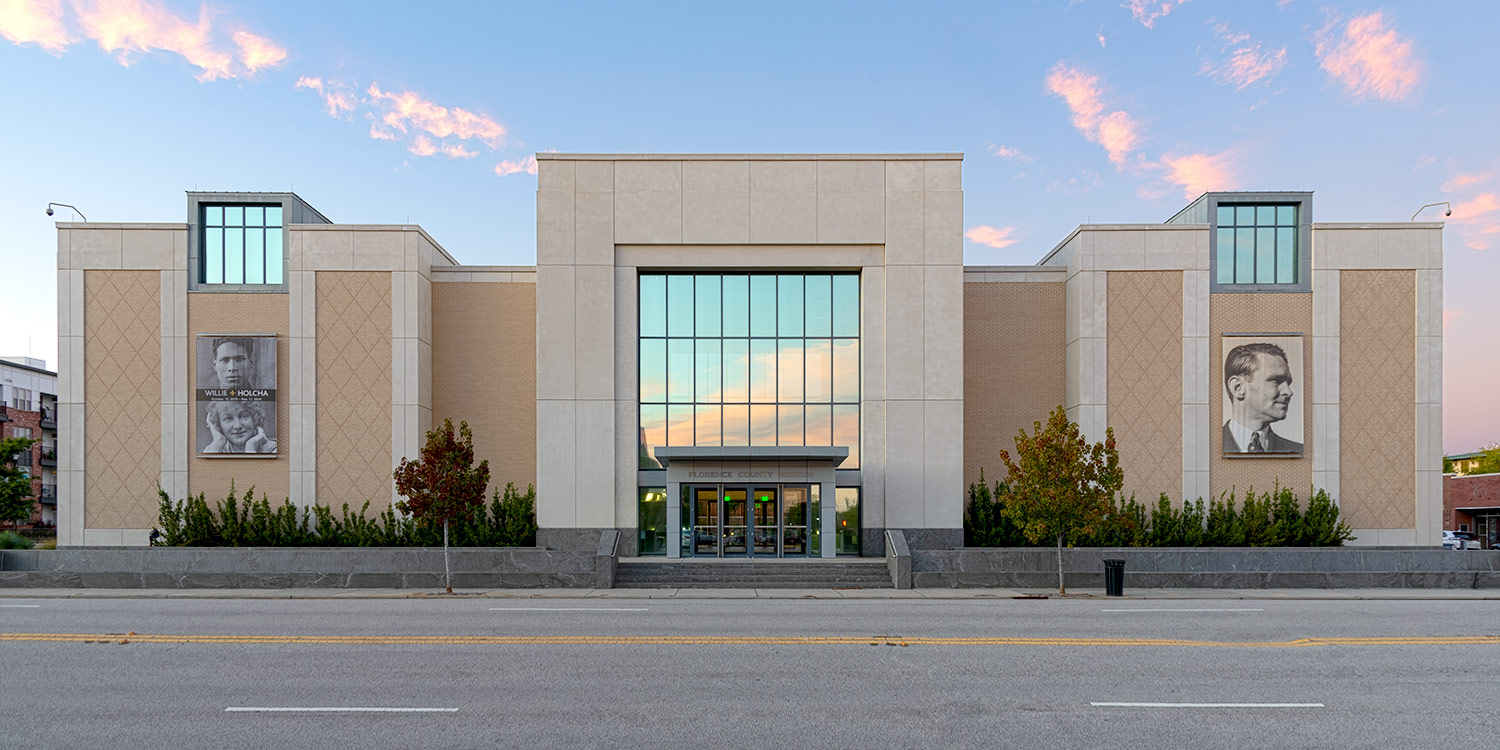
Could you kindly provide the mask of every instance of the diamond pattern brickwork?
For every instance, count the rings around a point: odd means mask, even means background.
[[[1350,525],[1356,528],[1413,528],[1415,524],[1416,462],[1415,427],[1415,272],[1410,270],[1359,270],[1340,273],[1340,506]]]
[[[1182,489],[1182,433],[1183,279],[1180,271],[1109,272],[1108,283],[1108,366],[1107,371],[1108,425],[1113,428],[1125,478],[1124,493],[1151,503],[1163,490],[1176,500]]]
[[[240,494],[253,487],[257,497],[263,496],[277,505],[290,496],[290,456],[297,447],[290,420],[290,370],[291,364],[289,295],[278,293],[197,293],[188,295],[188,382],[193,382],[191,374],[197,372],[196,333],[277,333],[277,454],[274,458],[258,457],[197,457],[193,436],[200,419],[195,398],[188,393],[189,422],[187,426],[189,459],[188,489],[190,494],[205,493],[211,501],[223,498],[233,486]]]
[[[975,482],[982,467],[988,480],[1005,477],[999,453],[1002,449],[1013,451],[1016,432],[1046,419],[1051,410],[1063,404],[1065,393],[1065,285],[1060,282],[965,282],[964,289],[964,484]]]
[[[89,270],[84,272],[84,405],[85,527],[99,529],[141,529],[155,526],[159,507],[156,490],[161,468],[161,414],[160,271]]]
[[[392,489],[392,342],[392,280],[390,272],[318,272],[316,281],[317,361],[316,393],[317,489],[318,503],[336,507],[345,502],[356,509],[369,500],[372,515],[389,506]]]
[[[489,460],[492,488],[503,488],[508,481],[523,489],[536,481],[536,287],[535,283],[443,282],[433,284],[433,368],[433,425],[441,425],[444,418],[468,422],[473,432],[477,460]]]
[[[1212,497],[1234,489],[1241,495],[1251,486],[1257,491],[1270,491],[1277,482],[1304,496],[1313,482],[1313,396],[1314,366],[1312,354],[1313,303],[1311,293],[1221,293],[1211,295],[1210,312],[1209,366],[1210,370],[1208,399],[1211,418],[1207,432],[1210,443],[1209,466]],[[1268,457],[1226,458],[1222,455],[1223,393],[1222,333],[1303,333],[1304,373],[1295,375],[1304,415],[1304,455],[1299,458]]]

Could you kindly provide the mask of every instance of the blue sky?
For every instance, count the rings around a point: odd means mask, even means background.
[[[1493,395],[1500,355],[1494,323],[1500,315],[1500,149],[1496,149],[1499,3],[1226,2],[1162,0],[1002,3],[487,3],[451,8],[403,3],[180,2],[157,0],[0,0],[0,213],[10,285],[0,302],[0,352],[56,360],[54,228],[42,210],[48,200],[76,204],[93,221],[184,221],[184,190],[295,190],[336,222],[421,224],[464,264],[531,264],[535,256],[534,178],[526,158],[537,152],[963,152],[968,263],[1032,264],[1080,223],[1162,221],[1204,189],[1314,190],[1317,221],[1402,221],[1424,203],[1451,200],[1456,210],[1446,230],[1445,449],[1455,453],[1500,439],[1500,400]]]

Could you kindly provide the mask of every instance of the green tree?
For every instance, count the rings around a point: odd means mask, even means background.
[[[413,461],[403,457],[394,474],[397,492],[407,499],[397,503],[397,508],[417,519],[426,519],[442,523],[446,593],[452,594],[449,548],[449,527],[451,521],[472,519],[476,511],[481,512],[490,471],[486,460],[475,467],[472,434],[466,422],[461,421],[457,436],[450,419],[445,419],[443,427],[430,430],[419,460]]]
[[[11,521],[13,527],[18,527],[19,522],[30,518],[33,510],[34,502],[31,476],[17,467],[19,455],[29,450],[36,441],[30,438],[0,438],[0,521]]]
[[[1124,483],[1112,429],[1107,429],[1104,442],[1091,443],[1084,438],[1077,425],[1068,419],[1060,405],[1050,415],[1046,425],[1035,421],[1032,435],[1021,429],[1015,438],[1016,458],[1002,449],[1001,457],[1007,468],[1010,493],[1007,509],[1025,537],[1035,544],[1046,539],[1056,540],[1059,594],[1065,594],[1062,549],[1064,544],[1072,545],[1093,536],[1112,509],[1112,499]]]

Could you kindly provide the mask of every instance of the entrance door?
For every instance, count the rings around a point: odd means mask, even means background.
[[[778,510],[779,488],[774,487],[757,487],[754,491],[753,532],[754,556],[776,557],[778,553]]]
[[[783,556],[801,556],[807,554],[807,545],[809,525],[808,504],[808,488],[788,486],[783,488],[783,497],[784,511],[781,528],[782,552]]]
[[[724,488],[722,496],[723,539],[722,556],[727,557],[745,556],[748,552],[748,540],[746,490],[742,488]]]
[[[719,520],[720,500],[717,486],[694,488],[694,510],[692,555],[702,557],[716,557],[720,555],[720,537]]]

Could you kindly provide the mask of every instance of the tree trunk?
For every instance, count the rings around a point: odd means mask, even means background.
[[[1067,595],[1064,584],[1063,561],[1063,535],[1059,533],[1057,536],[1057,555],[1059,595]]]
[[[445,594],[452,594],[453,592],[451,585],[451,573],[449,557],[449,521],[445,518],[443,526],[444,557],[445,575]]]

